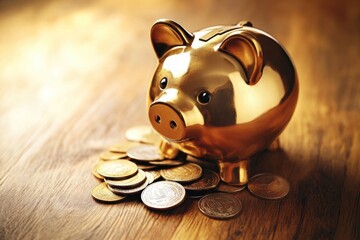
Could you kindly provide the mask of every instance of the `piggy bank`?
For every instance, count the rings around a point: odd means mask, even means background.
[[[164,153],[180,151],[198,158],[218,162],[221,180],[229,184],[236,185],[246,184],[248,180],[248,162],[256,154],[268,147],[279,135],[284,129],[292,117],[298,98],[298,80],[295,68],[289,56],[280,43],[267,33],[253,27],[250,22],[241,22],[236,25],[209,27],[193,33],[189,32],[178,24],[170,20],[158,20],[151,29],[151,40],[157,57],[159,61],[148,91],[147,106],[149,119],[153,128],[162,136],[164,141],[161,145]]]

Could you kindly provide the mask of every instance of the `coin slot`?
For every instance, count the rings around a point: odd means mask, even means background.
[[[177,125],[175,121],[171,121],[170,124],[171,129],[176,129]]]
[[[160,116],[158,115],[156,115],[155,118],[155,122],[159,124],[160,124],[161,120]]]

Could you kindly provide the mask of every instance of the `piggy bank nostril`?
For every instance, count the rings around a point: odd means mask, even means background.
[[[155,102],[149,107],[148,116],[151,124],[154,130],[160,134],[168,141],[179,141],[184,139],[186,135],[186,124],[183,118],[182,113],[173,108],[172,105],[165,102]]]
[[[170,124],[171,129],[175,129],[177,126],[177,125],[175,121],[171,121]]]
[[[159,124],[161,121],[161,117],[158,115],[156,115],[155,118],[155,122]]]

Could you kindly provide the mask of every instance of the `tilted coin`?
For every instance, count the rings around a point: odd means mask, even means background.
[[[154,181],[155,181],[161,177],[161,175],[160,170],[153,170],[149,171],[145,171],[153,175],[154,179]]]
[[[127,154],[130,158],[135,159],[139,161],[152,161],[161,160],[164,158],[163,157],[159,152],[159,150],[157,146],[141,144],[142,145],[135,146],[131,148],[127,151]]]
[[[136,164],[128,160],[117,160],[113,161],[109,161],[99,164],[99,165],[97,170],[100,175],[106,178],[113,179],[121,179],[128,178],[136,174],[138,170]]]
[[[117,188],[109,186],[108,187],[113,193],[121,195],[131,195],[139,193],[149,184],[149,180],[146,178],[144,182],[139,186],[132,188],[124,189],[126,188]]]
[[[110,152],[121,153],[126,153],[128,150],[130,148],[138,145],[140,143],[132,142],[125,141],[123,142],[122,142],[118,144],[111,146],[109,149]]]
[[[184,188],[181,184],[175,182],[165,181],[160,181],[154,183],[150,185],[142,192],[141,197],[142,202],[148,207],[155,209],[164,210],[172,208],[177,206],[183,202],[185,198],[186,192]]]
[[[239,192],[243,190],[244,188],[245,190],[246,185],[238,186],[229,185],[223,182],[220,182],[218,186],[216,187],[216,191],[220,192],[231,193]]]
[[[99,155],[100,159],[105,160],[116,160],[121,159],[127,157],[127,154],[125,153],[116,153],[108,151],[105,151],[103,152]]]
[[[193,199],[198,199],[203,197],[205,195],[199,195],[187,194],[187,197]]]
[[[197,164],[204,168],[210,169],[216,171],[218,171],[218,167],[217,163],[211,161],[207,161],[199,159],[189,155],[187,155],[186,158],[187,161],[193,163]]]
[[[242,204],[240,200],[235,196],[231,194],[225,193],[214,193],[203,196],[199,201],[198,206],[199,210],[208,217],[218,219],[225,219],[230,218],[235,216],[240,212],[242,208]]]
[[[145,173],[143,170],[139,169],[136,175],[132,176],[132,177],[120,180],[105,179],[105,181],[108,185],[112,187],[125,188],[131,188],[137,186],[141,184],[145,181],[146,177]]]
[[[203,191],[188,191],[187,189],[186,196],[189,198],[196,199],[201,198],[206,195],[212,193],[212,191],[211,190]]]
[[[137,165],[138,169],[147,170],[149,170],[157,168],[157,166],[149,164],[141,164],[135,161],[131,161],[133,162]]]
[[[175,160],[169,159],[165,159],[167,160],[154,161],[150,161],[149,163],[154,165],[157,166],[178,166],[184,164],[184,161]]]
[[[97,178],[102,180],[103,178],[104,180],[104,177],[100,175],[97,171],[99,164],[100,163],[97,163],[93,165],[92,170],[92,174]]]
[[[258,174],[249,179],[248,186],[248,188],[251,193],[258,197],[271,200],[280,199],[284,197],[289,193],[290,187],[288,182],[283,178],[279,176],[273,174],[267,173],[261,173],[263,174]]]
[[[186,163],[186,164],[179,166],[167,169],[161,169],[161,175],[164,179],[172,181],[181,182],[190,182],[199,179],[202,175],[202,169],[199,165],[192,163]]]
[[[92,193],[93,198],[97,200],[102,202],[113,203],[118,202],[125,198],[125,196],[120,196],[115,194],[109,190],[105,182],[100,183],[100,184],[93,188]]]
[[[161,141],[161,138],[159,134],[153,130],[151,132],[143,135],[140,141],[140,142],[150,144],[159,145]]]
[[[141,125],[139,126],[135,126],[130,128],[125,132],[125,136],[127,140],[131,141],[140,142],[143,138],[144,135],[151,134],[153,131],[152,127],[151,127],[147,125]]]
[[[203,191],[212,189],[216,188],[220,181],[220,178],[218,174],[213,171],[209,170],[205,170],[204,172],[203,170],[202,176],[201,178],[193,182],[187,184],[183,184],[183,185],[186,190],[197,191]]]
[[[147,183],[149,184],[153,183],[155,179],[154,178],[154,177],[151,173],[147,172],[145,172],[146,178],[147,178],[149,182]]]

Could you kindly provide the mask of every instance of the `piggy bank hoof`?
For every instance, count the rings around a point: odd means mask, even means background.
[[[248,180],[248,159],[244,159],[246,160],[242,160],[234,162],[224,162],[220,161],[219,164],[220,176],[222,181],[228,184],[233,185],[243,185],[247,184]]]
[[[163,140],[160,143],[159,147],[159,151],[165,158],[172,159],[176,158],[179,154],[180,153],[179,149],[175,147],[170,143]]]

